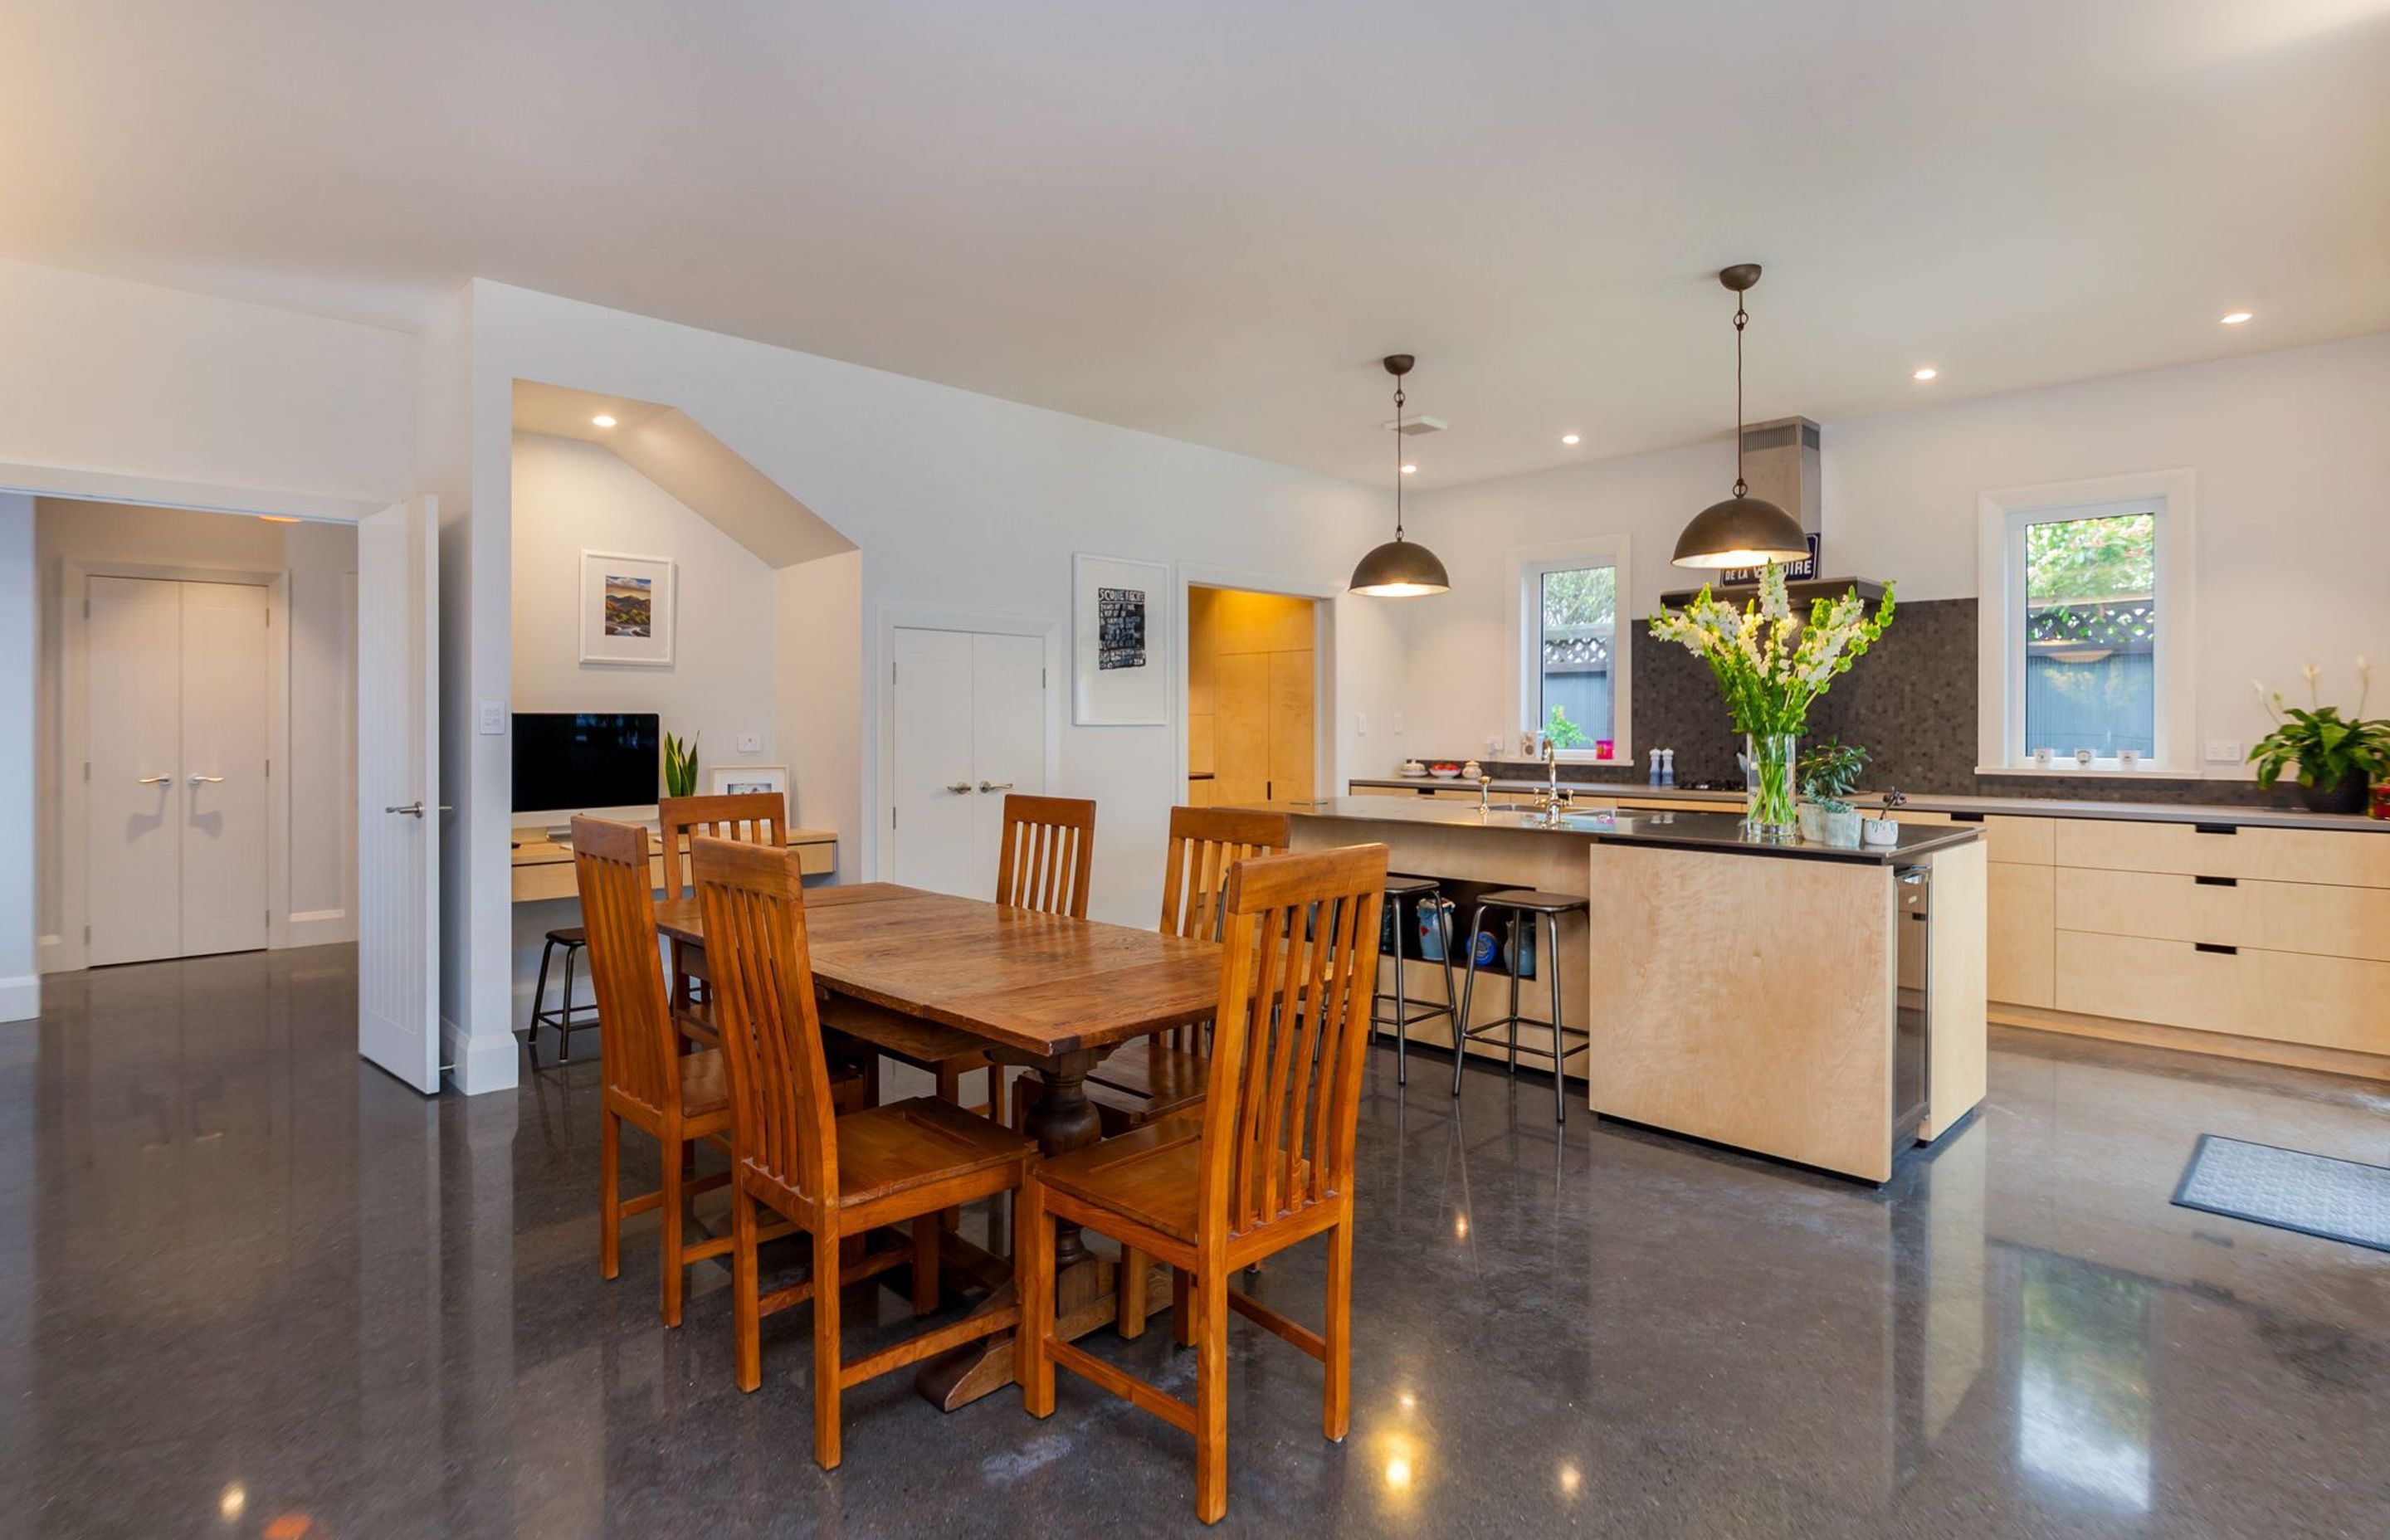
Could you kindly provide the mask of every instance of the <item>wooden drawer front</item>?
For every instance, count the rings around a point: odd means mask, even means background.
[[[2049,866],[1993,861],[1987,866],[1988,889],[1987,994],[1991,1000],[2052,1009],[2054,994],[2054,948],[2053,871]]]
[[[2079,931],[2256,947],[2268,950],[2390,962],[2390,890],[2237,879],[2229,885],[2174,875],[2061,867],[2057,873],[2056,924]]]
[[[1895,811],[1893,815],[1896,822],[1906,825],[1931,826],[1948,826],[1955,820],[1947,813],[1925,811],[1915,811],[1903,809]],[[1880,816],[1875,809],[1861,805],[1863,816]]]
[[[1982,820],[1988,857],[1992,862],[2048,866],[2053,861],[2055,819],[2046,817],[1992,815]]]
[[[2390,832],[2244,828],[2236,832],[2206,832],[2196,825],[2097,819],[2057,819],[2055,860],[2058,866],[2390,889]]]
[[[2061,930],[2056,934],[2055,1002],[2061,1010],[2373,1054],[2390,1053],[2390,963],[2301,955],[2250,948],[2232,953],[2201,951],[2189,943]]]

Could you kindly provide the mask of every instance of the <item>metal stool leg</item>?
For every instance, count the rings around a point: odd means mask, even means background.
[[[1556,1103],[1556,1123],[1565,1123],[1565,1100],[1564,1079],[1565,1040],[1562,1023],[1562,995],[1560,961],[1559,915],[1548,913],[1549,945],[1544,960],[1549,977],[1552,1061]]]
[[[572,1007],[575,964],[578,948],[568,945],[565,950],[563,976],[563,1001],[559,1021],[559,1042],[558,1060],[560,1065],[569,1062],[570,1036],[573,1026]]]
[[[536,1035],[540,1027],[550,963],[556,944],[552,940],[544,943],[535,983],[533,1002],[524,1043],[533,1072],[539,1068],[536,1048]]]
[[[1508,940],[1508,958],[1510,966],[1508,1073],[1514,1077],[1517,1065],[1518,1045],[1518,1027],[1520,1016],[1520,913],[1513,909],[1510,913],[1506,933]]]
[[[1481,903],[1475,906],[1468,931],[1470,943],[1459,1011],[1454,1021],[1454,1046],[1455,1059],[1452,1093],[1456,1097],[1460,1094],[1462,1074],[1469,1037],[1468,1024],[1474,983],[1478,972],[1476,941],[1484,917],[1484,905]]]
[[[1454,983],[1450,955],[1453,935],[1452,914],[1454,906],[1438,893],[1431,901],[1441,938],[1441,965],[1446,997],[1446,1012],[1457,1034],[1460,1022],[1459,1001]]]
[[[1397,1085],[1407,1084],[1407,1012],[1404,956],[1404,924],[1403,903],[1399,898],[1396,902],[1393,956],[1394,977],[1394,997],[1395,1007],[1394,1025],[1397,1046]]]

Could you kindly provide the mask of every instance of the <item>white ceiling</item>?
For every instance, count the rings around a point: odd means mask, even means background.
[[[1723,433],[1730,404],[1730,306],[1709,275],[1738,259],[1768,267],[1753,301],[1750,416],[1824,418],[2390,328],[2390,0],[2025,0],[1961,6],[1884,0],[1476,3],[1444,0],[979,0],[975,4],[424,0],[7,3],[0,66],[0,254],[409,327],[431,298],[477,275],[728,331],[1279,460],[1376,480],[1390,472],[1382,353],[1419,353],[1412,403],[1453,429],[1413,445],[1421,488]]]

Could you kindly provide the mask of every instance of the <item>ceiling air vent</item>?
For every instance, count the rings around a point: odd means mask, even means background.
[[[1445,420],[1432,416],[1420,416],[1383,421],[1380,426],[1385,430],[1397,432],[1407,437],[1420,436],[1444,431],[1447,426]]]

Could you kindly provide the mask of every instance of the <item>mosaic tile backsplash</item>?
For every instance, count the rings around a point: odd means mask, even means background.
[[[1862,785],[1871,792],[1893,785],[1909,792],[2149,802],[2295,806],[2294,794],[2282,789],[2268,796],[2249,781],[2093,777],[1980,777],[1974,774],[1977,724],[1977,600],[1969,598],[1901,604],[1892,628],[1813,710],[1805,743],[1831,736],[1868,748],[1873,760]],[[1742,740],[1729,727],[1707,666],[1677,644],[1655,642],[1639,623],[1632,634],[1634,733],[1638,760],[1632,765],[1563,764],[1563,781],[1642,783],[1648,776],[1642,755],[1653,747],[1675,748],[1677,782],[1741,781],[1736,760]],[[1487,767],[1497,777],[1530,777],[1543,773],[1540,764],[1504,759]]]

